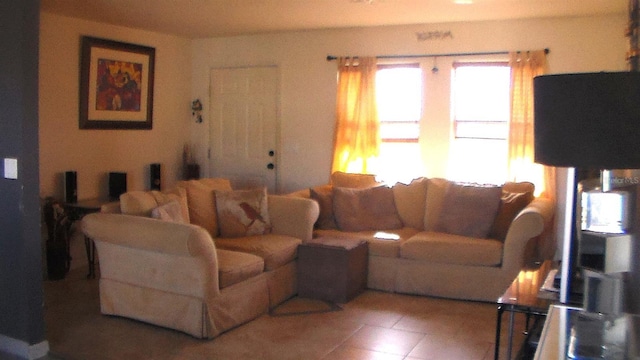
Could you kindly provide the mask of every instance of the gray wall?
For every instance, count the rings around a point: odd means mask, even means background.
[[[39,185],[38,132],[38,72],[39,0],[1,0],[0,5],[0,198],[0,307],[0,335],[14,340],[19,344],[33,345],[44,342],[43,297],[42,284]],[[4,179],[4,161],[6,157],[18,159],[18,180]]]

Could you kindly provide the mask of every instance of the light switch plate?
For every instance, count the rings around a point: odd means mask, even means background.
[[[18,179],[18,160],[15,158],[5,158],[4,161],[4,178],[9,179]]]

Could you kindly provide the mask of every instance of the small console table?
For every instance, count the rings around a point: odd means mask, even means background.
[[[553,293],[541,293],[541,288],[548,274],[552,267],[552,261],[545,261],[539,268],[532,270],[522,270],[502,296],[497,301],[497,318],[496,333],[494,355],[495,360],[499,359],[502,316],[505,311],[509,312],[507,359],[511,359],[513,343],[513,332],[515,316],[516,313],[522,313],[526,315],[526,319],[525,332],[530,330],[529,324],[531,316],[545,316],[549,307],[553,302],[557,302],[557,294]]]
[[[68,202],[63,204],[64,208],[69,214],[70,219],[73,221],[81,220],[87,214],[98,212],[101,210],[102,206],[112,202],[112,200],[94,199],[89,199],[87,200],[82,200],[75,202]],[[95,278],[95,243],[89,238],[84,235],[85,247],[89,268],[87,278]]]

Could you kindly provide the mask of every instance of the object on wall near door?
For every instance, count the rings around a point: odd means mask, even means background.
[[[82,40],[82,50],[80,74],[80,88],[79,129],[152,129],[153,92],[155,52],[155,48],[84,36]]]
[[[202,114],[203,107],[201,102],[198,98],[192,102],[191,108],[192,110],[192,115],[195,120],[196,123],[203,123]]]

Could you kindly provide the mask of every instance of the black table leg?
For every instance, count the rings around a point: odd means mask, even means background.
[[[85,246],[87,257],[88,262],[89,270],[87,277],[87,278],[91,279],[95,278],[95,244],[92,239],[88,238],[90,237],[85,236],[84,238],[85,242]]]
[[[498,305],[497,310],[497,316],[496,335],[495,342],[494,359],[497,360],[499,359],[499,352],[501,328],[501,321],[502,315],[504,311],[503,305]]]

